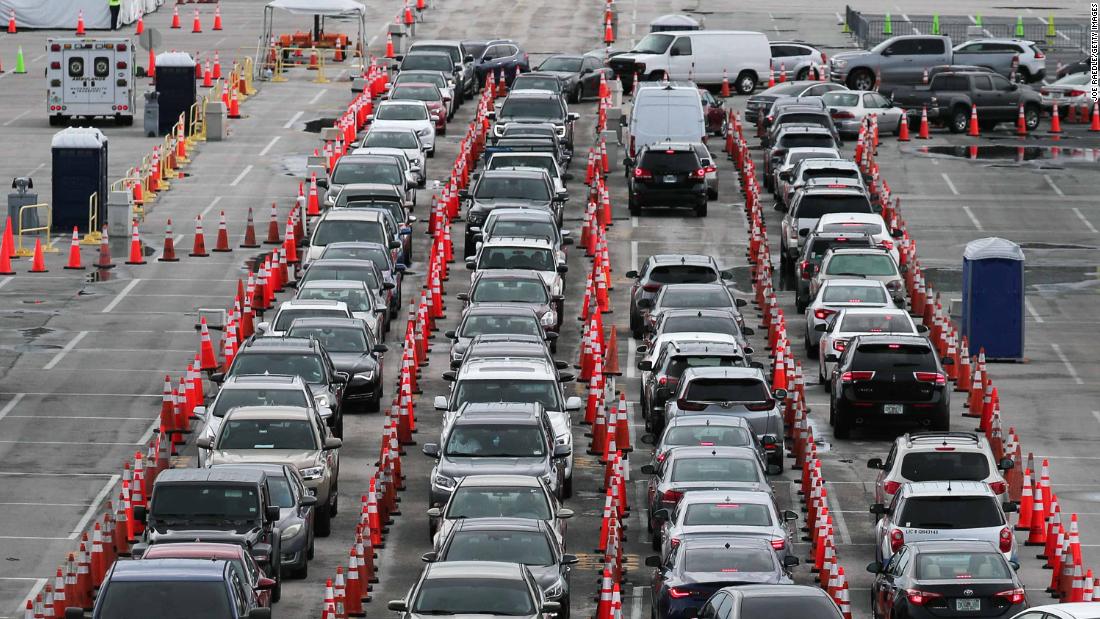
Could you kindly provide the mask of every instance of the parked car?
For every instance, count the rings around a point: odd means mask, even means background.
[[[900,130],[901,118],[907,112],[876,91],[854,91],[835,91],[824,94],[821,98],[828,108],[831,118],[842,136],[856,137],[866,118],[873,116],[877,119],[880,134],[898,134]]]
[[[699,616],[720,619],[749,619],[766,616],[772,619],[803,619],[811,617],[815,619],[840,619],[844,616],[837,605],[824,589],[814,586],[787,584],[767,585],[742,585],[727,587],[714,594],[699,612]]]
[[[979,127],[991,131],[998,123],[1018,121],[1019,106],[1023,106],[1025,123],[1029,132],[1038,126],[1042,102],[1042,96],[1030,87],[1011,82],[1002,75],[976,71],[965,72],[947,72],[938,74],[931,79],[928,85],[896,88],[892,96],[894,104],[907,109],[911,126],[918,120],[926,107],[929,122],[945,126],[953,133],[962,133],[968,130],[973,108],[977,110]]]
[[[524,619],[542,619],[547,614],[554,614],[560,611],[559,603],[548,601],[527,567],[517,563],[478,561],[430,562],[404,599],[390,601],[387,606],[389,610],[401,613],[402,619],[412,619],[433,615],[461,615],[485,617],[503,616]]]
[[[878,470],[875,487],[875,501],[888,505],[903,483],[930,481],[977,481],[985,483],[998,495],[1004,495],[1009,487],[1001,472],[1011,470],[1014,465],[1012,458],[1003,458],[999,461],[995,460],[989,443],[984,436],[973,432],[914,432],[905,434],[896,438],[884,462],[882,458],[871,458],[867,463],[869,469]]]
[[[337,371],[346,373],[349,377],[343,393],[344,402],[347,406],[360,405],[368,412],[376,412],[380,410],[382,391],[382,377],[384,370],[384,353],[389,349],[385,344],[381,344],[362,319],[354,318],[298,318],[291,324],[286,336],[316,339],[323,345]]]
[[[574,516],[573,510],[563,507],[544,481],[536,477],[511,474],[499,475],[471,475],[459,480],[445,505],[432,507],[426,511],[429,518],[429,534],[433,541],[433,547],[437,550],[457,522],[485,518],[521,518],[545,522],[556,535],[564,547],[567,520]]]

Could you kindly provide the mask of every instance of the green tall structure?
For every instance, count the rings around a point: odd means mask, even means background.
[[[932,26],[931,35],[939,35],[941,34],[939,14],[934,14],[932,20]]]
[[[883,35],[892,35],[892,26],[891,15],[886,12],[882,32]]]
[[[1017,16],[1016,24],[1015,29],[1015,36],[1018,38],[1024,38],[1024,27],[1023,20],[1022,16]]]
[[[16,65],[14,71],[15,74],[27,74],[25,63],[24,55],[21,45],[18,49],[16,60]]]

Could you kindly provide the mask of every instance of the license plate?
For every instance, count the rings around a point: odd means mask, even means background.
[[[1062,93],[1058,92],[1051,92],[1049,96],[1052,98],[1060,98],[1062,97]]]
[[[980,611],[980,599],[956,599],[956,611]]]
[[[663,182],[668,183],[674,183],[677,181],[677,177],[674,175],[665,175],[663,179]]]
[[[903,414],[904,410],[904,405],[898,404],[884,404],[883,407],[883,413],[889,415],[898,415]]]

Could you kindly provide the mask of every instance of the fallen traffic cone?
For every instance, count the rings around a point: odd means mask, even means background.
[[[1061,133],[1062,131],[1061,124],[1059,116],[1059,108],[1056,104],[1052,108],[1051,127],[1049,131],[1051,133]]]
[[[929,128],[929,123],[927,113],[927,108],[925,105],[922,109],[920,125],[918,129],[918,139],[930,139]]]
[[[44,256],[40,237],[36,237],[31,269],[30,273],[39,273],[48,272],[44,262]]]
[[[280,229],[278,216],[275,202],[272,202],[267,238],[264,243],[271,245],[276,245],[284,243],[280,237]]]
[[[68,262],[63,268],[69,270],[84,270],[85,266],[82,265],[80,252],[78,230],[77,226],[74,225],[68,261]]]
[[[138,265],[146,264],[137,221],[133,219],[132,224],[132,232],[129,258],[125,264]],[[106,233],[103,234],[103,244],[101,247],[106,245],[107,241]],[[101,261],[102,259],[102,249],[101,251]]]
[[[971,137],[979,137],[980,133],[977,109],[976,104],[972,104],[972,108],[968,128],[967,135]]]
[[[261,246],[256,240],[254,221],[253,214],[253,209],[249,207],[247,215],[246,229],[244,239],[240,247],[245,248],[257,248]]]
[[[205,257],[209,255],[205,248],[205,243],[202,222],[202,215],[197,215],[195,222],[195,231],[192,251],[189,255],[193,257]]]
[[[1018,110],[1017,125],[1016,129],[1019,136],[1025,136],[1028,134],[1026,121],[1024,107],[1023,103],[1021,103]]]
[[[903,113],[900,120],[899,131],[898,136],[898,140],[902,142],[906,142],[910,141],[909,128],[907,118],[907,114]]]
[[[202,26],[199,11],[197,8],[194,11],[193,26],[192,33],[202,33]]]
[[[200,369],[206,371],[211,371],[216,370],[218,366],[208,326],[205,317],[200,318]]]
[[[230,252],[233,250],[229,245],[228,233],[225,212],[221,210],[215,249],[214,247],[213,252]]]
[[[173,12],[171,24],[170,29],[181,29],[181,24],[178,6],[173,7]]]
[[[721,87],[720,96],[724,98],[727,98],[731,96],[730,85],[728,77],[728,73],[726,69],[723,69],[723,78]]]
[[[220,4],[216,6],[214,17],[214,20],[212,29],[215,31],[219,31],[222,30],[222,22],[220,10]]]
[[[85,36],[85,25],[83,12],[82,8],[78,13],[78,17],[75,36]]]

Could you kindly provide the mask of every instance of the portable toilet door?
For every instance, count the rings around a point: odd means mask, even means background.
[[[988,360],[1020,361],[1024,359],[1025,323],[1024,253],[1019,245],[1002,238],[990,237],[972,241],[965,248],[963,260],[963,286],[962,333],[968,338],[969,350],[976,354],[983,348]]]

